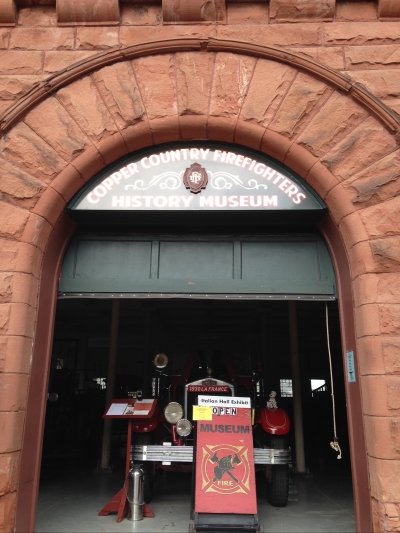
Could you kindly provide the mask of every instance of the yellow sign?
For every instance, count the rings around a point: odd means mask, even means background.
[[[212,407],[210,406],[198,406],[194,405],[193,408],[193,420],[212,420]]]

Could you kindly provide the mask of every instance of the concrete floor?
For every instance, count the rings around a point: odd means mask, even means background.
[[[98,532],[117,533],[136,531],[140,533],[163,532],[175,532],[184,533],[189,530],[190,512],[190,474],[175,473],[161,474],[156,484],[156,494],[150,506],[156,517],[133,522],[125,519],[118,523],[115,514],[104,516],[98,516],[99,511],[121,487],[123,482],[123,473],[100,474],[82,470],[59,472],[42,480],[39,499],[36,533],[91,533]],[[355,531],[351,483],[349,476],[335,475],[325,475],[295,476],[292,480],[288,505],[284,508],[272,508],[266,501],[262,483],[258,485],[258,516],[262,532],[269,533],[321,532],[338,533],[351,533]]]

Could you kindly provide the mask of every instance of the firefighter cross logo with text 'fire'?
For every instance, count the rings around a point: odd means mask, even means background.
[[[208,175],[206,171],[200,164],[195,162],[190,167],[185,170],[183,177],[183,182],[186,188],[191,192],[195,194],[199,193],[203,189],[205,189],[208,183]]]
[[[202,449],[202,463],[201,467],[202,479],[201,489],[205,492],[216,492],[220,494],[224,494],[243,493],[248,494],[250,490],[250,471],[248,457],[248,448],[244,446],[222,445],[205,445]]]

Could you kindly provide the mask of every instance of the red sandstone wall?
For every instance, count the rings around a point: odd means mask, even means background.
[[[24,424],[42,259],[48,238],[66,202],[97,170],[117,157],[146,144],[192,138],[230,140],[264,150],[300,173],[327,203],[332,218],[344,238],[353,282],[357,349],[375,531],[400,531],[400,510],[400,384],[399,171],[399,124],[396,112],[400,110],[400,6],[398,1],[272,0],[265,2],[210,1],[191,0],[190,6],[182,0],[147,1],[87,0],[2,0],[0,10],[0,306],[0,531],[13,531],[20,454]],[[145,41],[195,38],[199,50],[151,54],[112,55],[114,50],[133,50]],[[111,58],[86,72],[84,66],[96,56]],[[223,50],[217,43],[239,41],[252,45]],[[295,55],[285,58],[283,50]],[[318,63],[327,67],[319,73]]]

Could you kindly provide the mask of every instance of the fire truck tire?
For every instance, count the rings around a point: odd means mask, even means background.
[[[289,488],[289,470],[288,465],[275,465],[271,467],[270,480],[268,484],[268,499],[271,505],[275,507],[284,507],[287,505]]]
[[[272,506],[277,507],[285,507],[288,501],[289,487],[289,465],[284,464],[282,465],[268,465],[266,474],[267,480],[267,497]],[[283,436],[270,436],[269,441],[269,446],[274,449],[284,449],[288,448],[288,444],[287,439]]]

